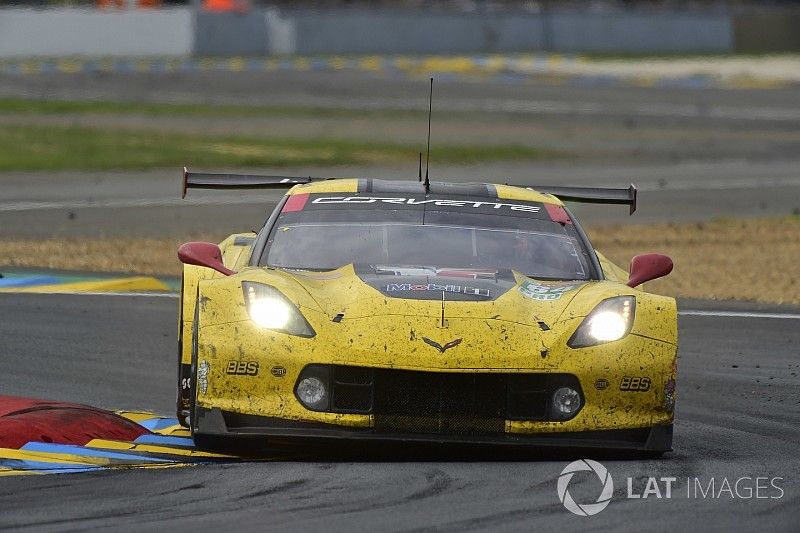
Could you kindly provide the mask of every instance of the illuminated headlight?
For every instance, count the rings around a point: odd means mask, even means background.
[[[567,343],[570,348],[578,348],[592,346],[622,339],[630,332],[635,316],[635,296],[621,296],[604,300],[585,318]]]
[[[316,334],[296,306],[274,287],[256,282],[243,282],[242,286],[249,315],[252,321],[257,325],[261,327],[293,335],[308,337],[312,337]]]
[[[562,387],[553,392],[552,405],[552,417],[555,419],[570,419],[580,408],[582,403],[580,393],[569,387]]]

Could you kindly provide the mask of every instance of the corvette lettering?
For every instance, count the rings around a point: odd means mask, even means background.
[[[489,289],[485,289],[474,287],[458,285],[422,284],[406,284],[388,284],[385,288],[385,292],[397,292],[420,291],[431,291],[457,293],[480,296],[490,297],[491,293]]]
[[[510,210],[536,213],[540,211],[540,207],[538,206],[493,202],[439,199],[426,199],[422,200],[413,198],[391,197],[381,197],[352,196],[348,197],[325,197],[317,198],[312,201],[313,204],[369,204],[380,203],[410,205],[424,205],[429,204],[442,207],[464,207],[475,208],[488,207],[494,209],[508,208]]]

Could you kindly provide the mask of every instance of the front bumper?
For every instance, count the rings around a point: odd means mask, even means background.
[[[590,449],[608,451],[623,450],[649,452],[666,452],[672,449],[673,424],[629,429],[568,432],[551,432],[520,434],[516,433],[494,434],[387,433],[377,432],[372,428],[344,427],[337,425],[313,422],[304,422],[226,412],[216,408],[207,409],[196,406],[192,429],[197,443],[201,445],[204,439],[240,441],[266,440],[270,446],[295,446],[326,447],[332,444],[349,442],[406,444],[411,443],[506,446],[515,447],[571,449]]]

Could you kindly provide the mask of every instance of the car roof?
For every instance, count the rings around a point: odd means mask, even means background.
[[[306,194],[357,193],[378,194],[425,194],[424,185],[418,181],[402,180],[354,179],[331,179],[296,185],[287,192],[288,195]],[[553,195],[541,193],[531,188],[520,187],[501,184],[477,183],[454,183],[437,181],[430,183],[429,194],[448,195],[466,197],[513,200],[560,205],[564,204]]]

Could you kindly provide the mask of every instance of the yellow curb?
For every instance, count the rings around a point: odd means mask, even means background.
[[[174,456],[191,458],[195,457],[200,458],[219,458],[236,459],[236,456],[201,451],[177,447],[143,444],[138,444],[131,442],[116,441],[103,439],[94,439],[85,445],[85,448],[108,450],[115,450],[130,451],[138,453],[167,455]]]
[[[62,464],[69,465],[75,465],[75,468],[97,466],[106,466],[112,463],[110,459],[103,457],[95,457],[69,454],[29,451],[4,448],[0,448],[0,459],[32,461],[58,465]]]
[[[155,418],[159,418],[159,415],[152,412],[142,411],[126,411],[115,411],[115,414],[134,422],[138,424],[139,423],[145,420],[149,420]]]
[[[8,476],[31,475],[40,475],[43,473],[37,471],[19,470],[7,468],[0,468],[0,477]]]
[[[61,284],[44,285],[28,287],[3,289],[1,292],[28,293],[51,293],[74,292],[118,292],[141,291],[168,291],[171,289],[167,285],[155,278],[146,276],[134,277],[98,280]]]

